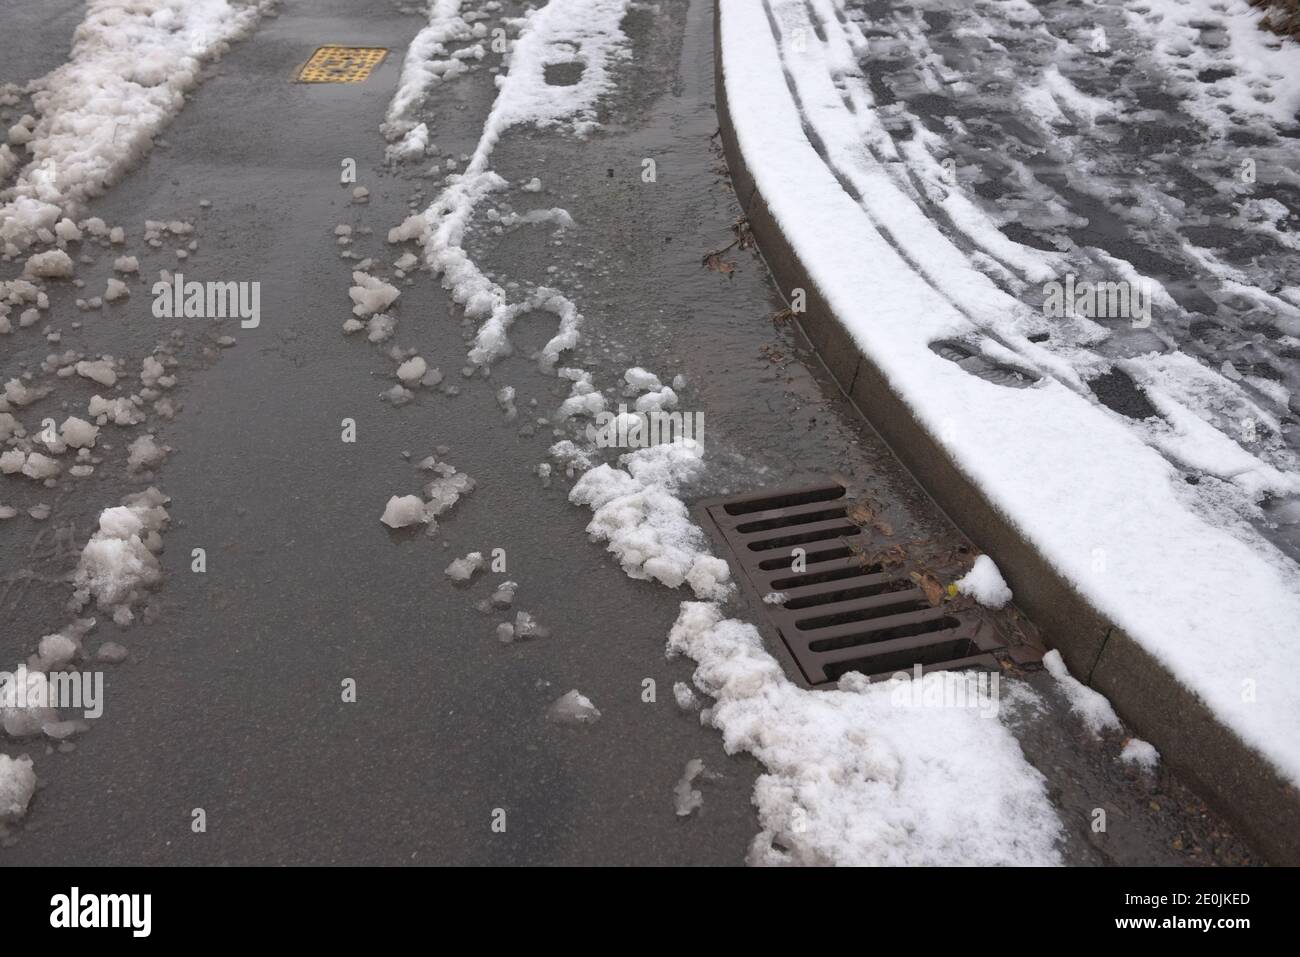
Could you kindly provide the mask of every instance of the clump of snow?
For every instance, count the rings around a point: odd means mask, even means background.
[[[404,496],[392,496],[389,500],[381,517],[381,522],[391,528],[401,528],[416,524],[422,524],[428,521],[424,502],[418,495],[408,495]]]
[[[149,469],[156,469],[165,459],[170,449],[165,446],[159,446],[152,435],[146,434],[138,437],[129,444],[128,451],[128,469],[133,472]]]
[[[752,796],[762,829],[751,844],[747,860],[754,864],[834,864],[876,866],[1027,866],[1059,864],[1061,828],[1041,774],[1026,762],[1013,735],[1000,721],[982,717],[977,709],[905,707],[895,703],[891,683],[871,683],[854,673],[843,678],[837,690],[803,690],[789,681],[752,624],[725,619],[716,603],[684,602],[668,640],[669,654],[685,654],[697,663],[694,682],[715,700],[706,720],[722,732],[727,753],[750,752],[765,766]],[[951,681],[954,675],[925,675],[921,681]]]
[[[558,376],[572,380],[570,394],[556,411],[556,418],[561,421],[579,415],[594,417],[606,409],[607,403],[605,398],[593,385],[591,373],[580,369],[565,368],[558,371]]]
[[[516,615],[513,630],[515,638],[522,640],[533,638],[544,638],[549,637],[550,633],[548,629],[540,625],[531,613],[524,611],[519,611]]]
[[[4,398],[11,404],[18,407],[25,407],[49,394],[50,389],[41,387],[33,388],[28,386],[19,379],[15,378],[7,381],[4,390]]]
[[[566,468],[566,474],[571,477],[578,472],[585,471],[591,467],[593,463],[590,453],[576,445],[573,441],[565,439],[556,443],[548,450],[548,454]]]
[[[625,383],[631,392],[640,392],[657,391],[663,388],[660,379],[654,374],[640,367],[633,367],[626,370],[624,374]]]
[[[387,283],[364,272],[354,271],[352,275],[354,284],[348,292],[354,304],[352,311],[356,316],[364,318],[380,313],[394,302],[400,295],[400,291]]]
[[[107,399],[95,394],[88,403],[88,414],[102,424],[110,421],[119,426],[130,426],[140,424],[144,419],[144,412],[127,397],[118,397]]]
[[[139,262],[137,258],[133,256],[123,256],[115,258],[113,266],[114,270],[120,273],[127,274],[139,273]]]
[[[27,457],[22,469],[22,474],[34,480],[41,481],[57,476],[61,472],[62,466],[58,461],[33,451]]]
[[[114,277],[110,277],[107,281],[107,285],[103,298],[105,302],[114,302],[118,300],[129,296],[129,289],[124,282]]]
[[[127,648],[118,643],[110,641],[101,645],[96,652],[94,659],[98,662],[117,664],[126,660],[128,656]]]
[[[162,579],[162,569],[155,554],[162,549],[161,533],[170,518],[164,506],[169,499],[153,487],[143,492],[127,496],[121,506],[105,509],[100,515],[98,529],[84,547],[73,579],[74,589],[72,607],[78,611],[93,599],[101,609],[115,612],[115,620],[130,619],[131,605],[142,598],[145,591],[157,585]]]
[[[391,337],[397,325],[397,319],[385,313],[372,316],[366,323],[368,341],[378,344],[385,341]]]
[[[954,584],[958,591],[975,599],[980,604],[991,609],[1000,609],[1013,599],[1012,593],[992,559],[986,555],[978,555],[970,571]]]
[[[701,792],[693,787],[695,780],[704,772],[705,768],[702,759],[695,758],[688,761],[684,769],[683,775],[674,787],[674,803],[677,816],[682,817],[688,816],[703,806],[703,797]]]
[[[42,637],[38,645],[37,660],[30,662],[34,669],[47,672],[62,670],[84,654],[83,639],[96,625],[95,618],[84,618],[73,621],[58,632]]]
[[[697,696],[687,683],[679,681],[674,683],[673,688],[674,699],[679,709],[686,711],[693,711],[698,710],[700,702]]]
[[[45,673],[21,664],[0,685],[0,728],[12,738],[24,738],[40,734],[43,726],[48,722],[59,720],[58,709],[53,707],[48,678]]]
[[[481,552],[471,552],[464,557],[453,560],[445,570],[446,576],[456,583],[461,584],[469,582],[475,574],[482,570],[487,565]]]
[[[394,385],[383,394],[382,398],[395,408],[400,407],[410,402],[414,399],[414,393],[400,385]]]
[[[691,520],[686,506],[675,493],[702,470],[702,452],[698,444],[689,440],[679,443],[666,443],[628,453],[621,457],[622,470],[605,463],[585,472],[570,491],[570,501],[592,508],[594,515],[586,530],[594,540],[605,540],[631,578],[655,579],[673,589],[687,582],[698,597],[721,600],[731,594],[730,570],[726,562],[710,554],[702,533]]]
[[[113,362],[109,357],[93,361],[82,360],[76,363],[75,370],[77,374],[107,387],[111,387],[117,383],[117,376]]]
[[[1138,738],[1130,738],[1121,749],[1120,759],[1126,763],[1135,765],[1146,771],[1153,772],[1159,764],[1159,754],[1156,748],[1148,742]]]
[[[601,713],[589,699],[575,689],[569,691],[554,702],[548,710],[548,718],[556,723],[582,725],[594,723],[601,717]]]
[[[420,214],[412,214],[399,225],[389,230],[387,237],[388,243],[395,243],[411,241],[423,242],[424,238],[428,231],[429,225],[425,217]]]
[[[36,777],[30,757],[24,754],[15,758],[0,753],[0,824],[11,823],[23,817],[36,789]]]
[[[660,389],[646,393],[637,398],[635,405],[636,413],[666,412],[676,408],[678,401],[676,394],[672,388],[665,386]]]
[[[24,274],[30,277],[47,279],[52,278],[71,278],[74,273],[74,266],[72,260],[65,251],[56,249],[32,255],[25,264]]]
[[[401,363],[397,369],[396,374],[403,383],[409,386],[419,382],[425,376],[428,367],[424,359],[417,355]]]
[[[67,446],[76,449],[93,447],[100,431],[98,427],[78,417],[70,416],[65,420],[60,428],[60,435]]]
[[[491,607],[501,610],[510,608],[513,603],[518,586],[517,582],[509,580],[499,584],[489,598]]]
[[[1120,730],[1121,724],[1110,703],[1103,695],[1081,683],[1070,674],[1058,650],[1053,649],[1043,656],[1044,667],[1057,681],[1066,697],[1072,711],[1078,715],[1091,733],[1098,734],[1106,730]]]
[[[398,161],[413,159],[423,156],[428,146],[429,140],[429,131],[427,125],[422,122],[408,131],[400,141],[387,147],[386,155],[389,160]]]

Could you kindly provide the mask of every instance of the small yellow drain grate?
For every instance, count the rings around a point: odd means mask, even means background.
[[[365,81],[373,70],[385,57],[388,49],[380,47],[352,47],[336,45],[327,45],[318,48],[300,70],[296,78],[299,82],[314,83],[357,83]]]

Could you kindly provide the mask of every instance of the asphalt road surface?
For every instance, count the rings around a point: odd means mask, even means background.
[[[393,5],[297,0],[232,48],[137,169],[92,205],[91,213],[127,226],[144,277],[178,267],[190,278],[261,282],[260,327],[153,318],[140,285],[127,305],[82,314],[72,303],[85,291],[60,287],[51,306],[62,344],[15,335],[0,354],[3,378],[38,368],[48,352],[71,348],[138,359],[166,340],[176,349],[180,413],[158,429],[172,452],[156,477],[129,476],[117,456],[83,484],[5,490],[11,505],[52,504],[51,519],[0,522],[0,653],[16,662],[61,619],[68,573],[101,508],[155,480],[172,500],[161,587],[144,622],[121,631],[102,615],[96,635],[128,646],[129,661],[108,671],[105,715],[71,746],[5,743],[6,753],[31,752],[43,786],[0,850],[4,864],[466,863],[511,864],[740,864],[757,827],[750,797],[759,766],[750,757],[725,755],[720,736],[674,704],[671,685],[690,678],[690,662],[665,660],[664,641],[684,594],[630,578],[583,530],[591,514],[568,503],[566,478],[545,485],[535,470],[553,439],[551,416],[568,389],[526,357],[554,333],[554,317],[524,316],[514,331],[516,350],[486,377],[463,377],[468,327],[434,277],[418,271],[403,285],[396,342],[442,370],[447,385],[397,409],[379,398],[394,382],[387,350],[341,334],[352,262],[339,252],[395,260],[383,235],[435,192],[419,165],[388,166],[379,129],[407,44],[424,20]],[[685,380],[683,406],[704,411],[711,464],[699,496],[836,477],[886,503],[899,526],[944,543],[962,541],[833,386],[789,325],[770,321],[783,307],[755,250],[728,251],[732,272],[702,268],[703,254],[728,245],[737,213],[714,140],[711,8],[705,0],[667,0],[637,9],[624,24],[635,48],[602,112],[603,128],[582,142],[559,131],[516,131],[499,146],[493,166],[510,180],[541,179],[540,204],[565,207],[576,223],[558,247],[545,229],[473,233],[470,243],[503,278],[565,277],[588,319],[578,363],[613,378],[633,364]],[[1048,778],[1066,829],[1070,863],[1206,863],[1248,860],[1249,854],[1169,773],[1143,780],[1082,731],[1045,674],[1032,674],[1049,709],[1018,732],[1027,756]],[[62,61],[80,5],[3,1],[2,77],[20,83]],[[434,452],[478,483],[432,536],[387,530],[377,519],[388,497],[419,489],[415,462]],[[476,611],[498,574],[456,588],[442,573],[452,558],[501,548],[518,590],[513,609],[532,612],[551,636],[507,645],[494,638],[499,617]],[[426,110],[443,155],[471,152],[493,98],[492,74],[484,68],[443,86]],[[365,84],[294,84],[295,69],[324,41],[390,48]],[[170,242],[153,249],[139,241],[144,220],[194,222],[197,248],[179,265]],[[558,726],[544,718],[551,701],[576,687],[603,713],[592,726]],[[672,789],[695,757],[712,772],[695,815],[676,815]],[[110,274],[114,253],[91,245],[77,275],[98,290]],[[371,195],[360,205],[338,180],[348,157]],[[74,412],[96,387],[68,382],[60,399]],[[506,420],[495,391],[514,386],[520,418]],[[1109,834],[1092,833],[1090,811],[1111,810]],[[206,550],[207,573],[191,572],[192,549]],[[356,421],[357,441],[341,442],[342,420]],[[350,247],[336,242],[337,224],[355,228]],[[645,157],[656,160],[656,182],[641,178]],[[357,701],[342,701],[345,680],[355,680]],[[195,809],[205,812],[206,832],[192,830]]]

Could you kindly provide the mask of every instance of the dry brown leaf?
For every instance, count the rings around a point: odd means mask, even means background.
[[[735,271],[736,265],[734,261],[725,260],[720,253],[715,252],[705,256],[703,260],[703,265],[709,269],[729,277]]]
[[[945,595],[943,586],[934,575],[928,572],[911,572],[910,577],[924,592],[927,600],[931,606],[937,606],[943,603]]]

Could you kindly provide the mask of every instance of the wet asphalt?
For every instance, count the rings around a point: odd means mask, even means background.
[[[132,657],[108,674],[105,716],[70,750],[6,742],[7,753],[32,753],[42,786],[24,823],[3,841],[3,864],[739,864],[757,827],[749,799],[758,764],[723,752],[720,736],[672,703],[672,682],[689,679],[690,663],[665,661],[663,643],[685,594],[631,579],[582,530],[590,514],[566,502],[567,480],[544,487],[534,470],[555,437],[543,422],[568,391],[526,357],[553,334],[553,318],[524,316],[514,330],[516,351],[485,380],[461,377],[469,328],[428,273],[402,286],[396,344],[417,350],[460,394],[428,391],[398,410],[378,399],[394,380],[385,349],[342,335],[350,268],[333,236],[338,223],[374,230],[350,248],[389,264],[400,252],[381,237],[436,190],[418,166],[388,168],[378,130],[406,45],[422,21],[391,6],[298,0],[230,50],[139,168],[93,205],[92,213],[126,226],[148,282],[177,262],[169,246],[153,251],[140,241],[144,219],[194,221],[199,247],[180,268],[190,278],[262,282],[260,328],[153,319],[143,282],[126,304],[81,314],[73,287],[56,289],[51,315],[66,348],[140,358],[165,338],[178,350],[180,415],[150,424],[174,451],[155,480],[173,500],[164,561],[167,577],[146,623],[120,630],[102,616],[95,638],[125,643]],[[545,231],[471,235],[470,249],[504,277],[567,282],[588,320],[575,361],[608,385],[631,364],[687,378],[683,407],[705,412],[710,470],[692,496],[836,477],[885,504],[901,535],[956,546],[962,538],[902,470],[788,325],[771,320],[784,307],[755,250],[732,249],[727,275],[701,268],[702,254],[729,244],[737,212],[716,147],[709,4],[703,0],[667,0],[628,17],[634,53],[606,107],[605,128],[583,142],[556,131],[513,131],[498,148],[493,166],[511,181],[540,177],[541,195],[510,194],[514,207],[563,205],[577,223],[557,247]],[[1046,714],[1016,728],[1029,759],[1047,775],[1066,830],[1070,863],[1237,863],[1250,853],[1167,772],[1147,781],[1115,760],[1122,738],[1095,742],[1080,730],[1043,672],[1026,675],[1049,703]],[[53,518],[0,523],[0,654],[16,662],[62,620],[66,574],[100,509],[145,484],[119,467],[127,432],[96,475],[77,487],[4,489],[6,502],[54,504]],[[417,492],[425,479],[412,463],[435,451],[478,483],[433,536],[388,530],[377,520],[389,495]],[[494,91],[485,68],[441,87],[425,111],[442,154],[471,152]],[[291,83],[295,68],[323,41],[390,47],[390,54],[364,85]],[[474,609],[504,577],[520,582],[514,608],[532,612],[552,636],[504,646],[493,637],[499,619]],[[504,548],[508,569],[457,589],[442,574],[453,557]],[[693,757],[715,772],[696,816],[676,817],[672,789]],[[573,687],[592,698],[603,717],[588,728],[546,722],[548,704]],[[4,343],[3,375],[37,367],[51,346],[26,332]],[[97,292],[110,272],[112,253],[92,247],[78,275]],[[91,384],[68,382],[33,412],[84,406]],[[356,205],[338,181],[341,160],[354,158],[370,201]],[[493,393],[514,385],[522,418],[506,422]],[[62,20],[7,16],[6,24],[67,34]],[[1110,833],[1092,834],[1090,811],[1109,808]],[[20,70],[46,70],[63,54],[47,50]],[[206,549],[207,573],[190,572],[192,548]],[[342,420],[356,420],[357,442],[340,441]],[[657,182],[640,179],[645,157],[656,159]],[[356,681],[356,703],[341,700],[344,680]],[[206,812],[206,833],[190,828],[197,808]]]

